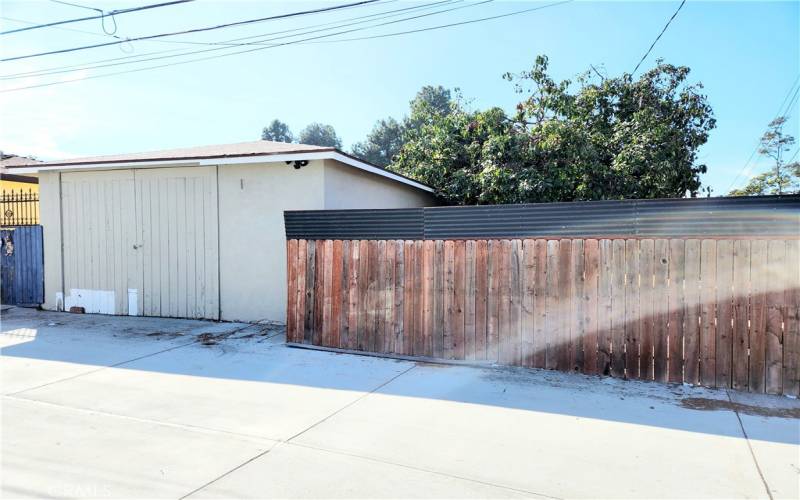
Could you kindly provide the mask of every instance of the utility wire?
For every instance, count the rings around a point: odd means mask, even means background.
[[[454,23],[423,28],[411,30],[370,36],[330,40],[319,42],[307,42],[310,43],[331,43],[346,42],[398,36],[441,29],[487,21],[517,15],[573,2],[575,0],[565,0],[536,7],[511,12],[499,15],[480,18]]]
[[[96,19],[101,19],[108,15],[113,16],[157,8],[186,3],[195,1],[193,0],[175,0],[168,2],[124,9],[120,9],[93,16],[65,20],[31,26],[0,32],[0,35],[6,35],[26,31],[50,27]]]
[[[91,10],[102,13],[104,12],[103,10],[98,8],[87,6],[77,4],[68,2],[61,0],[50,0],[50,2],[84,9]]]
[[[235,55],[254,52],[284,46],[299,44],[303,42],[330,37],[346,33],[370,28],[366,27],[340,32],[321,35],[304,39],[290,41],[267,46],[258,46],[243,50],[221,54],[217,54],[205,57],[133,69],[117,72],[107,73],[68,80],[58,81],[8,89],[0,91],[0,93],[12,92],[87,80],[107,77],[181,65]],[[456,23],[434,27],[427,28],[427,30],[460,25],[472,22],[476,22],[514,15],[572,2],[574,0],[567,0],[538,7],[535,9],[526,9],[505,14],[505,15],[472,20],[464,23]],[[219,50],[220,48],[208,49],[205,51]],[[230,47],[222,47],[225,49],[230,49]]]
[[[362,1],[351,3],[278,15],[246,20],[206,27],[160,34],[131,38],[109,42],[83,46],[38,53],[1,59],[0,62],[6,62],[44,56],[78,51],[108,46],[117,45],[123,43],[144,40],[150,40],[164,37],[180,35],[203,32],[269,21],[338,10],[351,7],[364,5],[377,2],[379,0],[362,0]]]
[[[232,39],[221,42],[212,43],[192,42],[213,45],[226,45],[211,49],[186,51],[182,49],[175,49],[151,52],[142,54],[111,58],[92,62],[5,75],[0,75],[0,80],[7,80],[36,77],[127,64],[133,64],[137,63],[208,52],[229,49],[233,47],[252,44],[227,44],[234,41],[256,38],[261,38],[260,42],[296,37],[321,31],[325,31],[374,21],[404,15],[410,10],[420,11],[453,3],[453,0],[441,0],[436,2],[382,12],[335,21],[274,32]],[[172,55],[166,56],[144,58],[145,56],[162,54],[173,53]],[[138,60],[113,63],[115,61],[125,60],[133,58],[143,58]],[[307,31],[296,33],[300,31],[320,27],[320,26],[328,28]],[[273,35],[285,35],[271,38],[262,38]],[[440,10],[433,14],[447,11]],[[413,19],[412,16],[403,20]],[[290,35],[283,34],[296,32]],[[457,3],[463,0],[455,0]],[[348,23],[346,21],[356,21]]]
[[[676,11],[675,11],[662,30],[653,42],[647,51],[642,57],[630,75],[633,76],[650,53],[656,44],[665,32],[677,15],[678,13],[686,2],[686,0],[682,0]]]
[[[790,88],[786,94],[779,108],[775,119],[787,116],[799,94],[800,90],[799,82],[800,84],[800,73],[798,75]],[[756,144],[748,159],[727,188],[726,192],[730,192],[741,176],[747,172],[748,167],[758,151],[762,140],[759,139]],[[791,94],[792,98],[788,99]]]

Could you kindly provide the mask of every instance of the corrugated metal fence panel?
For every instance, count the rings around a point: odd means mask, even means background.
[[[0,300],[3,304],[14,305],[40,305],[43,301],[44,290],[43,271],[43,241],[42,225],[22,226],[3,229],[0,233],[0,267],[2,271],[0,289],[2,289]]]
[[[635,206],[632,202],[603,201],[597,202],[473,206],[463,207],[437,207],[425,209],[425,238],[430,239],[490,238],[533,236],[633,235],[635,230]]]
[[[424,219],[422,207],[412,209],[388,209],[328,210],[288,211],[284,212],[287,239],[301,238],[306,239],[424,239]]]
[[[667,236],[676,235],[691,236],[714,235],[737,236],[757,235],[761,236],[800,235],[800,196],[769,196],[767,197],[754,197],[675,199],[636,201],[636,219],[637,234],[644,236]]]
[[[445,239],[545,237],[593,237],[722,236],[800,236],[800,196],[766,196],[753,197],[607,201],[454,207],[433,207],[421,209],[310,211],[285,212],[287,239]]]

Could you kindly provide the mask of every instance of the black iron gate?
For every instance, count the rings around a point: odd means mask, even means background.
[[[0,230],[0,303],[8,305],[16,305],[35,306],[43,303],[44,293],[43,238],[42,225],[30,225],[28,226],[4,227]]]

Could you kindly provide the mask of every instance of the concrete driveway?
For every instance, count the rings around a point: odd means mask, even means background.
[[[11,308],[2,316],[2,493],[3,497],[304,498],[443,498],[577,497],[632,498],[798,498],[800,474],[800,405],[797,400],[521,369],[432,365],[285,347],[279,326],[64,314]]]

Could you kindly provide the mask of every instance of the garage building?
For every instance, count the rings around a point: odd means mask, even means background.
[[[264,141],[47,162],[18,170],[39,174],[45,261],[45,309],[58,310],[79,306],[92,313],[255,321],[264,320],[285,321],[286,310],[284,210],[368,208],[408,208],[434,205],[432,188],[367,163],[332,148]]]

